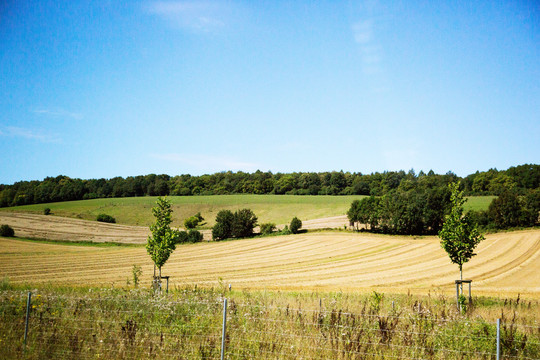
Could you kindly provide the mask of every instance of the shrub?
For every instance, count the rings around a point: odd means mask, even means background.
[[[186,229],[195,229],[197,226],[205,224],[200,224],[204,219],[199,212],[195,215],[188,218],[184,221],[184,225]]]
[[[302,223],[301,220],[296,217],[294,217],[291,222],[289,228],[291,232],[291,233],[296,234],[300,231],[298,230],[302,227]]]
[[[249,209],[242,209],[233,213],[229,210],[223,210],[218,213],[216,217],[216,223],[212,229],[212,238],[215,240],[221,240],[233,237],[238,238],[242,238],[252,236],[254,227],[257,225],[257,218],[253,212]]]
[[[186,231],[179,231],[177,238],[176,236],[176,240],[175,244],[179,244],[188,242],[189,240],[188,232]]]
[[[7,237],[13,237],[14,235],[14,230],[9,225],[5,224],[4,224],[0,226],[0,236]]]
[[[268,235],[274,232],[276,228],[276,225],[273,223],[265,223],[260,225],[260,233],[264,235]]]
[[[194,230],[192,229],[188,231],[188,241],[192,243],[202,242],[203,238],[203,234],[197,230]]]
[[[215,240],[221,240],[226,239],[232,237],[232,228],[234,221],[234,214],[229,210],[222,210],[217,213],[216,219],[216,223],[212,229],[212,238]]]
[[[140,265],[138,265],[134,264],[132,268],[133,282],[136,288],[138,286],[142,273],[142,269]]]
[[[51,209],[47,207],[47,208],[44,209],[43,212],[44,215],[49,215],[51,213]]]
[[[240,238],[249,237],[253,235],[253,230],[257,223],[257,218],[253,212],[249,209],[242,209],[235,212],[234,216],[234,220],[232,229],[232,233],[233,237]]]
[[[112,223],[116,223],[116,222],[115,218],[109,215],[105,214],[99,214],[97,217],[97,221],[101,222]]]
[[[198,220],[195,216],[192,216],[184,220],[184,227],[187,229],[195,229],[197,226],[199,221]]]
[[[473,223],[477,224],[480,227],[484,229],[488,228],[490,224],[490,221],[488,212],[484,210],[477,210],[479,211],[470,210],[467,214]]]

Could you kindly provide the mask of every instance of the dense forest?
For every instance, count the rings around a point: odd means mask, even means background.
[[[177,195],[181,196],[235,194],[282,194],[305,195],[363,195],[382,196],[395,192],[398,188],[405,189],[418,186],[424,189],[432,189],[446,187],[448,183],[460,180],[466,195],[499,195],[507,191],[522,195],[540,187],[540,165],[530,165],[526,164],[500,171],[496,169],[475,173],[461,178],[451,172],[442,175],[436,174],[432,171],[428,173],[421,172],[417,174],[413,171],[392,171],[367,174],[344,172],[319,172],[277,173],[257,171],[253,173],[237,172],[224,172],[198,176],[184,175],[174,176],[153,174],[122,178],[118,177],[107,179],[74,179],[66,176],[48,177],[41,181],[22,181],[9,185],[0,185],[0,207],[97,198]]]

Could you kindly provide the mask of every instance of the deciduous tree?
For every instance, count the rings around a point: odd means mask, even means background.
[[[176,247],[179,236],[179,231],[169,227],[172,221],[172,211],[170,202],[166,198],[158,197],[156,204],[158,204],[151,210],[156,220],[150,227],[152,235],[148,237],[146,247],[147,251],[155,265],[159,270],[159,275],[161,278],[161,268],[166,262]]]
[[[469,261],[471,257],[477,255],[473,252],[476,247],[484,238],[478,231],[475,225],[467,215],[464,216],[463,205],[466,201],[463,196],[463,192],[459,190],[459,182],[449,184],[449,188],[451,192],[451,199],[452,207],[449,215],[446,216],[444,224],[438,234],[441,240],[441,246],[449,255],[451,262],[459,265],[460,275],[460,279],[463,280],[463,264]]]

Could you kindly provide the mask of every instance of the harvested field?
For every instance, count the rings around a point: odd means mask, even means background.
[[[450,262],[446,254],[440,247],[438,237],[415,238],[336,232],[306,234],[209,243],[180,245],[163,268],[163,274],[171,276],[172,285],[198,284],[202,286],[215,286],[220,282],[231,285],[236,289],[327,290],[361,291],[424,292],[431,291],[453,292],[453,281],[459,276],[458,267]],[[50,244],[1,238],[0,243],[0,277],[8,276],[11,282],[54,283],[85,285],[110,285],[123,286],[130,277],[133,264],[141,265],[146,287],[152,272],[152,264],[144,248],[120,248]],[[474,294],[511,295],[519,293],[537,298],[540,294],[540,230],[528,230],[490,235],[478,247],[477,256],[464,266],[464,276],[473,280]]]
[[[25,213],[0,212],[0,224],[9,224],[15,231],[17,237],[52,240],[75,241],[109,242],[141,244],[145,243],[150,232],[148,227],[113,224],[100,222],[53,216],[49,216]]]
[[[49,216],[25,213],[0,212],[0,224],[8,224],[13,227],[17,235],[22,238],[73,241],[110,242],[133,244],[142,244],[146,243],[147,238],[150,233],[148,227],[113,224],[62,217],[54,216]],[[326,218],[303,221],[303,229],[342,228],[349,223],[345,215]],[[211,240],[211,230],[202,230],[205,240]],[[278,225],[282,229],[284,225]]]

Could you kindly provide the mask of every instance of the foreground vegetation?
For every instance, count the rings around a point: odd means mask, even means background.
[[[0,287],[0,351],[6,359],[76,358],[105,359],[135,358],[140,359],[220,359],[223,298],[228,298],[227,316],[226,359],[364,359],[411,358],[434,359],[493,359],[496,352],[496,319],[501,318],[501,348],[503,359],[532,359],[540,357],[540,328],[538,315],[540,308],[538,301],[523,301],[519,297],[511,299],[475,298],[474,305],[458,312],[454,299],[440,294],[429,294],[425,296],[374,293],[362,295],[345,293],[228,291],[225,285],[204,289],[193,286],[173,289],[168,295],[156,295],[148,290],[120,288],[15,287],[4,281]],[[32,290],[32,304],[27,344],[23,345],[24,323],[28,290]]]

